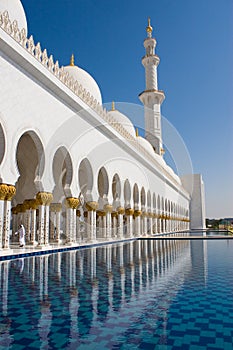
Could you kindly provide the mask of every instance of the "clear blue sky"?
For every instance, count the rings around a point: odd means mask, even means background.
[[[233,37],[233,0],[149,0],[145,1],[131,0],[98,0],[71,0],[67,1],[47,0],[22,0],[28,19],[29,33],[59,61],[61,65],[67,65],[72,51],[75,55],[77,64],[91,73],[100,86],[105,104],[113,100],[122,102],[139,103],[138,94],[144,90],[144,70],[141,64],[141,59],[144,54],[143,42],[147,17],[150,16],[157,43],[157,53],[161,59],[159,67],[159,88],[164,90],[166,95],[162,110],[163,115],[174,125],[183,138],[192,158],[194,172],[202,173],[205,182],[207,217],[233,217],[233,97],[233,71],[232,67],[233,51],[232,41]]]

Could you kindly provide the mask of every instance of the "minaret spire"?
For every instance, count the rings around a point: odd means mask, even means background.
[[[153,27],[151,25],[150,21],[150,17],[148,17],[148,26],[146,27],[147,35],[150,39],[152,37]]]
[[[71,57],[70,62],[70,66],[75,66],[74,58],[74,54],[72,54]]]
[[[142,63],[145,69],[145,73],[146,87],[144,91],[139,95],[139,98],[144,105],[145,129],[145,136],[147,140],[151,143],[154,148],[156,153],[162,155],[162,148],[163,150],[162,141],[161,118],[161,105],[165,97],[163,91],[158,90],[157,71],[158,66],[160,61],[159,57],[155,53],[156,44],[156,39],[152,37],[153,27],[152,29],[150,18],[148,18],[148,24],[146,28],[147,37],[144,41],[145,55],[142,59]]]

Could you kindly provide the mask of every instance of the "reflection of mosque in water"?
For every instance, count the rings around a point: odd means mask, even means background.
[[[78,346],[82,341],[87,342],[86,335],[95,334],[102,334],[106,328],[111,328],[112,323],[116,324],[121,323],[121,327],[115,327],[114,335],[126,336],[132,322],[141,322],[152,308],[158,307],[159,317],[166,320],[170,304],[191,272],[196,262],[192,240],[140,240],[115,245],[107,245],[96,248],[41,256],[35,256],[25,259],[0,262],[1,293],[0,297],[1,305],[1,338],[0,345],[8,346],[14,339],[12,330],[18,325],[21,316],[20,312],[23,312],[25,322],[28,326],[31,333],[45,345],[52,347],[56,331],[61,328],[66,340],[66,346],[70,347],[69,339],[72,339],[72,346]],[[12,314],[11,307],[16,304],[19,309]],[[204,248],[199,246],[198,252]],[[203,259],[206,253],[203,249]],[[156,305],[158,299],[160,304]]]

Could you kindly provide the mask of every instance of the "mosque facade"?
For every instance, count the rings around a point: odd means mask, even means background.
[[[139,136],[132,123],[126,115],[118,111],[114,103],[109,111],[103,107],[101,92],[96,82],[90,74],[76,65],[72,55],[70,65],[63,67],[37,43],[27,33],[27,20],[20,0],[0,0],[0,209],[0,249],[10,249],[10,233],[17,231],[18,225],[23,223],[26,229],[26,244],[40,248],[53,244],[65,243],[71,245],[94,242],[129,239],[147,235],[201,229],[205,227],[204,185],[200,174],[192,174],[179,178],[163,159],[163,145],[161,125],[161,106],[165,96],[163,91],[158,89],[157,72],[159,57],[155,54],[156,41],[152,34],[152,28],[149,20],[146,30],[147,36],[144,41],[145,55],[141,61],[145,68],[146,88],[138,97],[144,106],[145,130],[145,138]]]

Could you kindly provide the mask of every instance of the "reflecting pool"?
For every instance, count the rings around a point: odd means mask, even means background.
[[[140,240],[73,251],[0,262],[0,349],[75,349],[196,349],[232,349],[233,329],[233,240],[209,240]]]

